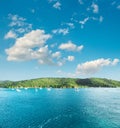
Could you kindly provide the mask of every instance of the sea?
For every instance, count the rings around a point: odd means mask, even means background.
[[[30,88],[14,89],[10,89],[0,88],[0,128],[120,128],[120,88],[90,88],[70,89],[61,89],[43,88]]]

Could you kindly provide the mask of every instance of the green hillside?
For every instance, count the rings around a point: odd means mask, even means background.
[[[15,82],[11,81],[1,81],[0,83],[0,87],[6,88],[10,88],[25,87],[41,87],[46,88],[44,87],[60,88],[68,88],[85,87],[120,87],[120,81],[111,80],[107,79],[97,78],[89,78],[85,79],[73,78],[37,78],[39,79],[35,79],[20,81]]]

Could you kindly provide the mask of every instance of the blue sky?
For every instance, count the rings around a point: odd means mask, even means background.
[[[5,0],[1,0],[0,3],[0,80],[19,80],[36,78],[43,77],[75,77],[80,78],[95,77],[99,77],[120,80],[120,35],[120,0],[16,0],[10,0],[12,1]]]

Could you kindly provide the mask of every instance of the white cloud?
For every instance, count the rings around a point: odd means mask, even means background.
[[[81,24],[81,28],[84,28],[84,26],[86,23],[86,22],[91,18],[87,17],[83,20],[78,22]]]
[[[26,28],[19,28],[14,30],[19,33],[23,33],[27,31]]]
[[[66,42],[68,43],[62,43],[59,47],[59,49],[63,50],[72,51],[81,51],[82,50],[84,46],[82,45],[78,46],[70,41]]]
[[[24,35],[23,37],[17,38],[15,43],[11,48],[7,49],[6,48],[6,52],[8,56],[7,60],[10,61],[25,61],[34,59],[43,60],[45,62],[44,58],[45,59],[48,59],[49,61],[48,57],[50,53],[48,49],[48,46],[44,44],[50,37],[51,39],[51,35],[47,34],[46,35],[44,30],[42,30],[36,29],[38,30],[33,30],[30,32]],[[38,50],[35,50],[36,49]]]
[[[59,10],[61,9],[61,3],[60,2],[56,2],[53,6],[55,8]]]
[[[7,39],[11,38],[16,39],[17,37],[16,33],[14,31],[10,30],[4,37],[4,39]]]
[[[91,7],[93,8],[93,13],[98,13],[99,11],[99,6],[97,4],[93,3],[92,3]]]
[[[117,9],[120,10],[120,5],[119,6],[118,4]]]
[[[21,17],[18,15],[16,15],[8,14],[8,19],[10,20],[9,27],[11,27],[13,29],[14,26],[14,32],[18,33],[18,35],[22,33],[30,32],[32,29],[32,24],[30,24],[26,22],[26,18]]]
[[[103,22],[103,18],[104,20],[103,16],[99,16],[101,17],[89,17],[89,19],[92,19],[90,20],[96,21]]]
[[[119,59],[115,58],[111,64],[113,65],[117,65],[120,61]]]
[[[89,20],[89,17],[86,18],[82,21],[78,22],[83,25]]]
[[[22,37],[17,38],[14,45],[11,47],[5,50],[8,56],[7,59],[9,61],[23,61],[36,60],[41,64],[61,66],[65,64],[66,60],[61,56],[61,52],[59,51],[53,52],[51,51],[46,43],[47,40],[51,38],[51,36],[50,34],[46,34],[44,30],[36,29],[38,30],[33,30],[30,32],[26,34]],[[72,57],[70,58],[69,56],[69,61],[73,59]]]
[[[52,54],[53,59],[54,57],[58,60],[57,65],[59,66],[63,66],[67,61],[71,62],[74,61],[75,57],[73,56],[69,56],[65,58],[66,57],[62,58],[61,57],[61,53],[59,52],[55,52],[57,53]]]
[[[80,21],[79,22],[81,25],[82,30],[83,29],[86,23],[90,20],[96,21],[103,22],[103,18],[104,20],[103,16],[99,16],[101,17],[87,17]]]
[[[54,29],[52,32],[55,34],[59,33],[57,34],[61,34],[65,35],[69,33],[69,32],[68,28],[60,29],[62,28],[58,29]]]
[[[67,24],[70,28],[74,29],[72,28],[75,28],[74,24],[72,23],[66,23],[66,26]]]
[[[84,4],[83,0],[78,0],[78,1],[81,5]]]
[[[23,22],[27,20],[26,19],[17,15],[8,14],[8,17],[11,21],[12,22],[8,25],[11,27],[16,26],[20,26],[18,27],[24,26],[25,22]]]
[[[85,75],[94,74],[98,72],[102,67],[106,66],[115,65],[119,62],[118,59],[114,59],[113,61],[109,59],[100,58],[100,59],[95,60],[86,62],[81,64],[79,64],[77,65],[76,74],[79,75]]]
[[[46,46],[41,47],[39,50],[34,53],[33,54],[34,59],[37,57],[39,64],[40,64],[47,65],[45,64],[50,65],[55,65],[55,64],[52,58],[52,54],[51,56],[52,53],[48,48],[47,44]]]
[[[58,61],[57,64],[59,66],[63,66],[65,64],[66,60],[63,59],[63,60]]]
[[[57,51],[58,52],[53,53],[52,56],[54,58],[60,59],[59,58],[61,57],[61,53]]]
[[[68,56],[67,60],[70,61],[74,61],[75,57],[73,56]]]
[[[63,63],[61,62],[56,63],[59,65],[57,66],[63,66]]]
[[[17,15],[8,14],[8,18],[12,20],[13,21],[25,21],[26,19]]]
[[[52,48],[53,48],[57,46],[57,43],[54,43],[49,46]]]

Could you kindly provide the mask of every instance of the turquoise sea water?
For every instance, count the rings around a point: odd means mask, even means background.
[[[76,91],[75,89],[50,89],[52,90],[44,89],[23,89],[19,90],[5,89],[0,88],[0,128],[120,128],[120,89],[118,88],[112,89],[114,88],[90,88],[80,89]]]

